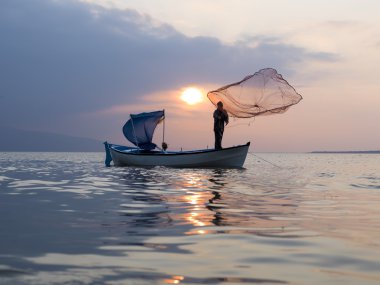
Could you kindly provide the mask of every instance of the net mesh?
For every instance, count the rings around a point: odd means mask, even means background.
[[[242,80],[238,82],[225,86],[213,91],[210,91],[207,95],[210,101],[216,106],[219,101],[223,102],[223,107],[232,117],[241,118],[250,118],[261,115],[266,115],[282,113],[286,112],[291,106],[297,104],[302,98],[290,84],[274,69],[270,68],[260,70],[253,75],[249,75]]]

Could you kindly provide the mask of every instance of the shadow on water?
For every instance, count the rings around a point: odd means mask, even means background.
[[[211,178],[209,178],[209,181],[214,184],[209,188],[212,189],[212,193],[213,197],[209,199],[209,203],[207,204],[206,205],[207,209],[214,212],[214,218],[212,221],[213,225],[219,226],[228,225],[225,218],[224,219],[223,214],[220,210],[220,206],[223,205],[221,194],[217,191],[224,190],[227,184],[225,181],[226,178],[225,171],[221,169],[217,169],[213,171],[213,174]]]

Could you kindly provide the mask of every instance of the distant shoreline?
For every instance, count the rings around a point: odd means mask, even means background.
[[[321,154],[380,154],[380,150],[373,150],[369,151],[313,151],[310,153]]]

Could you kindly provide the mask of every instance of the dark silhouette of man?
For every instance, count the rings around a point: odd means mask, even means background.
[[[228,124],[229,120],[229,119],[228,115],[226,111],[223,107],[223,104],[220,100],[217,104],[217,108],[214,112],[213,114],[214,122],[215,144],[215,149],[220,150],[218,149],[222,149],[222,139],[224,130],[224,126]]]

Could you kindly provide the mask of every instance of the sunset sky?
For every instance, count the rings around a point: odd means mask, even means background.
[[[253,1],[243,0],[196,0],[189,1],[167,0],[82,0],[0,0],[0,126],[79,136],[125,144],[121,129],[130,113],[166,109],[166,139],[170,149],[183,149],[201,148],[213,145],[212,114],[214,107],[206,97],[208,91],[242,79],[246,76],[266,67],[275,68],[303,96],[303,100],[284,114],[260,117],[253,120],[233,120],[226,129],[223,143],[224,147],[252,141],[252,151],[368,150],[380,148],[380,16],[380,0],[322,0],[318,1],[284,0]],[[203,96],[198,104],[190,105],[181,100],[182,92],[189,87],[199,88]],[[156,143],[161,141],[163,126],[159,126],[155,135]]]

